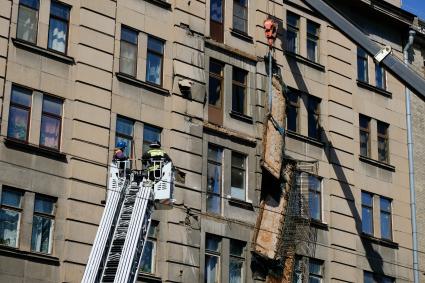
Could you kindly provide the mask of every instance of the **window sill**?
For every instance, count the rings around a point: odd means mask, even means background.
[[[300,141],[301,141],[320,147],[324,147],[324,143],[319,140],[308,137],[297,133],[289,130],[287,130],[286,133],[288,137],[296,139]]]
[[[369,83],[358,80],[357,81],[357,85],[362,88],[369,90],[382,95],[389,98],[392,98],[392,93],[386,90],[369,84]]]
[[[166,1],[162,0],[145,0],[145,1],[153,4],[165,9],[170,10],[171,10],[171,4]]]
[[[228,196],[228,201],[229,205],[238,207],[244,209],[254,211],[254,208],[252,203],[248,202],[245,201],[240,199],[234,198],[230,196]]]
[[[162,95],[170,95],[170,92],[166,89],[154,84],[139,80],[129,75],[120,72],[116,72],[116,76],[118,80],[135,86],[144,88]]]
[[[325,66],[322,65],[314,61],[312,61],[307,58],[295,53],[287,51],[285,51],[285,55],[294,59],[298,61],[316,69],[320,71],[325,72]]]
[[[20,39],[14,38],[12,38],[12,41],[15,46],[22,49],[50,58],[70,65],[74,65],[76,63],[75,62],[74,58],[61,53],[46,49],[40,47],[36,45]]]
[[[236,112],[232,111],[228,114],[233,118],[250,124],[253,124],[253,120],[252,117]]]
[[[319,229],[328,231],[329,229],[328,224],[323,222],[319,220],[313,219],[309,220],[311,221],[310,223],[312,227],[317,228]]]
[[[5,145],[9,148],[12,148],[21,150],[25,152],[42,156],[60,161],[65,162],[67,161],[66,156],[66,154],[62,153],[62,152],[32,144],[18,140],[13,139],[9,138],[5,138],[4,141]]]
[[[140,272],[138,275],[138,280],[142,280],[143,282],[152,283],[157,283],[162,282],[162,280],[161,278],[156,276],[153,274],[146,273]]]
[[[395,166],[389,164],[376,160],[370,158],[365,156],[359,155],[359,160],[363,162],[368,163],[370,164],[381,168],[392,172],[395,172]]]
[[[9,257],[18,258],[30,261],[35,262],[51,265],[58,266],[60,265],[59,258],[55,257],[45,254],[19,250],[20,249],[0,245],[0,255],[1,255]]]
[[[232,29],[231,27],[230,31],[231,35],[232,35],[238,38],[247,42],[252,43],[254,42],[252,37],[246,33],[235,29]]]
[[[368,241],[384,246],[391,248],[397,249],[399,248],[399,244],[390,240],[377,238],[373,236],[362,232],[361,234],[361,238]]]

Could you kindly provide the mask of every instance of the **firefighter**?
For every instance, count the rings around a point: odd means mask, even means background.
[[[116,161],[125,161],[129,158],[125,155],[125,149],[127,146],[127,144],[123,141],[118,141],[114,150],[113,160]]]
[[[146,169],[147,167],[148,176],[150,180],[155,181],[155,175],[157,178],[161,176],[161,171],[162,167],[166,162],[171,161],[171,160],[167,153],[161,148],[161,144],[159,140],[154,142],[149,145],[150,149],[143,154],[142,158],[142,162],[145,166]],[[154,173],[157,172],[156,174]]]

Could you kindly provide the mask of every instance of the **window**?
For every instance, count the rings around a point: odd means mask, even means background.
[[[37,252],[49,254],[52,252],[52,242],[54,221],[54,217],[55,201],[50,198],[38,195],[36,195],[35,198],[32,233],[31,244],[31,250]]]
[[[220,282],[220,274],[221,276],[220,267],[221,243],[221,238],[210,234],[206,234],[205,253],[205,264],[204,283],[216,283]]]
[[[323,282],[323,261],[311,258],[304,257],[302,256],[296,255],[295,260],[293,273],[292,280],[293,283],[301,283],[305,282],[314,283],[319,283]],[[308,280],[303,279],[308,273]],[[307,269],[308,266],[308,271]]]
[[[287,105],[287,130],[295,132],[298,132],[298,123],[299,103],[299,98],[298,94],[293,91],[289,91],[287,95],[288,100]]]
[[[373,195],[367,192],[362,192],[361,196],[362,206],[362,231],[367,234],[372,235],[373,235],[374,231],[373,230]]]
[[[294,53],[299,53],[299,26],[300,18],[299,16],[288,11],[287,14],[287,21],[286,42],[286,51]]]
[[[133,134],[133,130],[134,122],[131,120],[121,117],[117,117],[116,128],[116,132],[115,143],[116,145],[119,141],[123,141],[128,145],[125,149],[125,153],[127,157],[130,157],[132,152]]]
[[[309,95],[308,100],[308,105],[307,109],[308,113],[308,136],[311,138],[316,139],[320,139],[320,123],[319,119],[320,115],[320,108],[319,110],[320,103],[320,99],[317,98]]]
[[[27,41],[35,44],[37,40],[38,18],[39,0],[20,0],[19,7],[17,29],[16,38]]]
[[[17,86],[13,86],[12,89],[10,106],[9,113],[8,130],[7,134],[8,138],[16,139],[23,141],[28,141],[29,129],[29,125],[31,109],[32,99],[32,95],[31,91],[25,89]]]
[[[391,240],[392,238],[392,226],[391,205],[391,200],[387,198],[383,197],[380,197],[380,222],[381,234],[381,238]]]
[[[47,96],[43,96],[43,101],[41,121],[40,138],[40,146],[42,146],[54,149],[59,150],[60,142],[61,131],[62,119],[62,107],[63,101],[57,98]]]
[[[164,46],[164,42],[160,40],[150,36],[148,36],[147,50],[146,77],[146,81],[158,85],[162,85],[162,76],[163,60]]]
[[[319,57],[318,51],[318,47],[319,35],[320,25],[308,20],[307,23],[307,58],[312,61],[317,62]]]
[[[238,199],[245,200],[246,182],[245,183],[246,177],[246,156],[232,151],[231,164],[231,194],[232,198],[236,198]]]
[[[21,216],[22,208],[22,198],[23,194],[19,191],[7,188],[3,188],[1,196],[0,219],[0,245],[3,245],[17,248],[19,239],[19,228]]]
[[[388,141],[388,131],[389,125],[383,122],[377,121],[377,127],[378,147],[378,160],[382,162],[388,163],[389,161],[389,153],[388,146],[389,148]]]
[[[158,141],[161,141],[161,129],[156,127],[145,124],[143,130],[143,145],[142,149],[144,153],[145,152],[148,151],[150,147],[149,147],[151,143]]]
[[[364,272],[364,283],[394,283],[395,281],[395,279],[393,278],[381,275],[378,275],[371,272],[365,271]]]
[[[210,5],[210,35],[212,39],[217,41],[219,42],[223,42],[224,36],[223,24],[224,22],[224,0],[211,0]]]
[[[224,65],[220,62],[214,60],[210,60],[209,67],[209,91],[208,95],[209,109],[208,111],[209,121],[221,125],[223,122],[222,102],[223,90],[223,71]]]
[[[242,114],[246,114],[247,104],[247,97],[246,93],[247,89],[247,72],[244,70],[234,67],[233,68],[233,78],[232,87],[233,85],[232,94],[232,111]]]
[[[212,145],[208,145],[208,155],[207,178],[207,204],[206,208],[207,212],[217,213],[217,214],[221,213],[221,209],[222,175],[222,157],[223,153],[222,149]]]
[[[383,89],[386,89],[386,74],[385,70],[382,65],[376,64],[375,65],[375,73],[376,87]]]
[[[360,154],[361,156],[370,157],[370,118],[360,114],[359,119],[360,140]]]
[[[308,179],[309,201],[309,203],[310,217],[315,220],[321,221],[322,217],[321,216],[321,211],[322,207],[321,202],[321,183],[322,185],[321,179],[315,176],[309,174]]]
[[[302,283],[303,281],[303,271],[304,267],[303,258],[300,256],[296,256],[295,260],[293,273],[292,280],[293,283]]]
[[[68,28],[70,12],[70,7],[64,4],[54,1],[51,2],[50,13],[49,29],[48,40],[48,48],[62,53],[66,53],[67,48],[68,36]]]
[[[369,79],[368,78],[368,58],[367,54],[365,50],[359,47],[357,49],[357,64],[358,76],[358,80],[364,82],[368,83]]]
[[[137,61],[138,39],[138,33],[135,31],[126,27],[122,26],[121,31],[120,55],[120,72],[131,76],[136,77],[137,73]]]
[[[313,259],[309,259],[309,278],[308,282],[311,283],[321,283],[323,278],[323,263],[320,261]]]
[[[248,32],[248,10],[247,5],[248,0],[233,0],[233,29],[241,32],[247,34]]]
[[[244,269],[245,253],[245,249],[246,243],[242,241],[230,239],[230,248],[229,271],[229,282],[232,283],[240,283],[244,282]]]
[[[150,225],[146,242],[143,252],[142,259],[141,257],[140,270],[141,272],[154,274],[155,272],[156,256],[156,242],[158,231],[158,224],[160,224],[156,221],[152,221]]]

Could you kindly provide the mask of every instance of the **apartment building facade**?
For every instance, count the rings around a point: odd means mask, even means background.
[[[374,64],[372,58],[301,1],[233,0],[188,1],[139,0],[0,0],[0,102],[1,107],[0,180],[1,199],[0,246],[0,282],[77,282],[81,280],[105,202],[108,167],[116,141],[125,141],[134,167],[141,168],[139,159],[151,142],[159,139],[178,169],[175,192],[176,203],[171,210],[155,210],[139,277],[140,282],[255,282],[264,280],[252,269],[250,248],[261,194],[262,170],[260,165],[267,84],[267,75],[264,57],[268,51],[262,28],[263,21],[271,15],[279,24],[274,56],[288,90],[286,153],[292,158],[317,162],[317,174],[310,174],[308,180],[312,224],[316,237],[314,256],[298,255],[293,278],[309,278],[315,282],[412,282],[412,249],[404,97],[404,87],[390,72]],[[373,7],[365,1],[329,1],[350,17],[379,44],[392,46],[395,53],[401,53],[413,15],[400,10],[398,1],[378,2]],[[308,267],[300,275],[301,262]]]

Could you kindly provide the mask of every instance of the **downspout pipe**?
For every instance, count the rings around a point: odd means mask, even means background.
[[[409,183],[411,207],[412,236],[413,248],[413,263],[414,283],[419,283],[418,249],[417,231],[416,214],[416,198],[414,176],[414,163],[413,146],[412,125],[411,102],[411,93],[408,87],[405,87],[406,111],[407,133],[408,154],[409,170]],[[403,50],[404,62],[407,67],[409,64],[409,51],[413,44],[414,39],[416,32],[410,29],[408,42]]]

